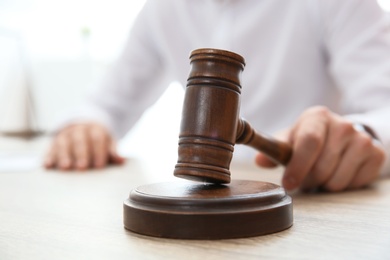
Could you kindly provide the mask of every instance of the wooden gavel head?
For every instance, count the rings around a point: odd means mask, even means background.
[[[245,65],[244,58],[236,53],[215,49],[198,49],[191,52],[190,57],[191,67],[187,83],[182,114],[181,126],[179,138],[178,159],[174,172],[174,176],[192,180],[214,183],[229,183],[231,178],[229,170],[235,143],[246,144],[264,153],[277,163],[287,164],[291,156],[292,151],[289,145],[258,133],[244,120],[239,117],[241,86],[240,77]]]

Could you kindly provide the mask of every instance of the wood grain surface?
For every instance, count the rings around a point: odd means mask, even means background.
[[[13,259],[187,259],[389,259],[390,233],[390,179],[384,179],[367,189],[342,193],[292,194],[294,206],[294,225],[285,231],[269,235],[249,238],[210,241],[166,239],[149,237],[135,234],[123,228],[123,202],[128,196],[131,189],[141,185],[177,179],[172,176],[173,166],[171,162],[157,166],[151,163],[130,159],[123,167],[111,167],[104,170],[67,173],[40,169],[16,173],[0,172],[0,259],[4,260]],[[259,169],[250,163],[232,163],[231,168],[234,178],[267,181],[279,184],[282,171],[282,167],[272,171]],[[18,143],[18,148],[40,152],[46,145],[34,142]],[[8,150],[13,146],[12,142],[0,140],[0,150]]]

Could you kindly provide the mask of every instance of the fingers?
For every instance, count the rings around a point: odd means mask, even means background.
[[[72,168],[74,164],[73,164],[72,160],[73,158],[71,148],[71,142],[69,141],[69,137],[68,132],[64,132],[64,133],[59,134],[57,138],[56,139],[56,145],[55,147],[57,150],[55,157],[56,159],[56,166],[60,169],[64,170],[68,170]]]
[[[322,107],[315,107],[306,111],[291,129],[290,141],[293,147],[293,155],[289,163],[286,168],[282,181],[283,186],[288,190],[299,188],[303,190],[310,190],[320,188],[329,191],[335,192],[350,189],[354,189],[362,187],[368,184],[377,178],[385,159],[385,154],[383,149],[374,142],[369,134],[356,130],[352,123]],[[255,158],[261,162],[261,158]]]
[[[125,162],[125,158],[122,157],[118,154],[115,146],[113,142],[110,147],[109,154],[109,161],[114,164],[123,164]]]
[[[72,156],[73,164],[74,168],[80,170],[84,170],[88,168],[90,164],[91,160],[91,143],[89,139],[88,133],[88,129],[83,125],[78,125],[73,127],[71,132],[69,132],[69,138],[68,140],[69,144],[72,148]]]
[[[355,133],[347,150],[343,156],[338,167],[335,171],[331,179],[322,186],[326,190],[335,192],[350,189],[355,189],[363,187],[375,180],[379,175],[380,171],[385,159],[385,154],[383,150],[372,141],[371,137],[364,133],[356,132]]]
[[[91,153],[93,165],[92,166],[97,168],[101,168],[106,166],[108,162],[109,157],[108,153],[109,153],[108,149],[110,140],[109,139],[105,131],[101,128],[96,127],[91,129],[90,128],[91,148]]]
[[[333,115],[333,121],[328,123],[328,134],[323,148],[315,163],[309,173],[306,177],[302,185],[302,190],[311,190],[316,188],[328,181],[332,176],[336,170],[342,158],[344,153],[347,149],[347,146],[351,143],[351,139],[355,131],[351,123],[343,121],[342,119],[335,115]]]
[[[332,176],[322,185],[324,189],[329,191],[336,192],[341,191],[346,189],[354,178],[356,174],[367,160],[369,156],[368,150],[370,150],[371,144],[371,140],[369,136],[356,136],[357,132],[354,138],[351,139],[351,141],[338,164],[334,170]]]
[[[68,170],[72,169],[75,165],[73,151],[72,139],[72,135],[69,127],[59,132],[56,137],[55,137],[45,158],[44,165],[47,169],[53,168],[57,168],[63,170]]]
[[[286,168],[282,181],[282,185],[288,190],[299,188],[317,160],[323,148],[327,137],[328,121],[326,120],[328,111],[322,110],[315,111],[308,111],[298,122],[292,131],[291,139],[293,150],[292,158]]]
[[[45,168],[56,168],[64,170],[70,170],[74,169],[79,170],[84,170],[90,168],[100,168],[104,167],[109,163],[123,163],[125,159],[118,155],[113,144],[113,141],[107,130],[103,126],[89,122],[88,124],[77,124],[66,128],[59,132],[55,138],[46,156],[44,164]]]
[[[385,160],[385,153],[380,147],[374,146],[374,150],[376,150],[371,153],[371,155],[359,170],[356,174],[354,178],[351,182],[348,187],[348,189],[354,189],[361,188],[368,185],[369,184],[379,177],[380,171]]]
[[[267,157],[267,156],[260,152],[260,153],[257,154],[255,158],[255,162],[258,166],[268,168],[272,168],[277,166],[277,164],[275,163]]]
[[[107,133],[106,129],[100,127],[90,128],[91,143],[93,167],[100,168],[104,167],[110,163],[115,164],[120,164],[124,163],[125,159],[119,155],[118,155],[115,144],[111,137]]]

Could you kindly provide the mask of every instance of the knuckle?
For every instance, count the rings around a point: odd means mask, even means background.
[[[55,139],[56,142],[60,142],[64,140],[68,139],[69,135],[69,132],[67,131],[63,131],[59,132],[56,136]]]
[[[69,135],[71,136],[71,140],[72,139],[76,142],[84,142],[86,140],[85,135],[85,133],[84,128],[80,127],[75,127],[74,131],[71,131]]]
[[[345,136],[349,136],[353,135],[356,131],[354,128],[353,124],[349,122],[345,121],[342,122],[341,121],[338,127],[338,131],[340,136],[344,137]]]
[[[64,127],[63,129],[59,130],[59,133],[58,131],[57,136],[65,137],[65,138],[73,135],[74,132],[77,131],[77,126],[73,125],[69,125],[71,126]]]
[[[359,134],[357,138],[355,138],[354,142],[356,142],[357,147],[362,150],[364,151],[368,151],[373,148],[374,145],[372,141],[371,137],[368,136],[364,134]]]
[[[301,137],[303,141],[303,143],[305,143],[307,147],[313,150],[316,150],[323,146],[323,139],[321,135],[320,134],[313,131],[309,131],[311,132],[307,132]]]
[[[90,127],[88,130],[89,138],[90,136],[91,140],[96,142],[104,140],[106,135],[105,134],[104,130],[98,127]]]
[[[316,106],[312,107],[307,110],[307,114],[312,115],[323,117],[327,118],[328,117],[330,116],[331,112],[328,107],[322,106]]]
[[[55,139],[55,143],[53,147],[53,150],[57,150],[59,151],[66,150],[68,146],[69,140],[64,136],[59,136]]]
[[[104,138],[100,133],[95,131],[91,131],[89,134],[89,139],[90,137],[91,141],[96,143],[97,142],[101,142]]]

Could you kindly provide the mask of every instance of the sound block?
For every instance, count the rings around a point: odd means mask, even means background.
[[[234,180],[228,185],[211,184],[187,181],[177,181],[145,185],[132,190],[128,199],[124,201],[124,225],[126,229],[144,235],[158,237],[184,239],[221,239],[250,237],[268,234],[284,230],[293,225],[292,199],[288,196],[283,188],[274,184],[265,182],[242,180]]]

